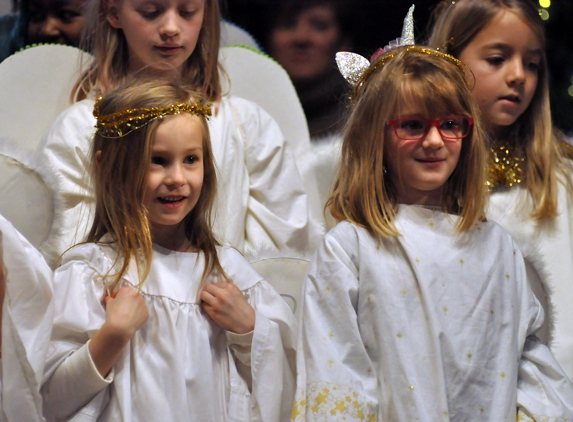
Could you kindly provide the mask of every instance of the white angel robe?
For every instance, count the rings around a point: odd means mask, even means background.
[[[38,422],[43,421],[40,391],[47,349],[50,337],[53,314],[52,293],[52,272],[40,254],[7,220],[0,216],[0,257],[4,264],[6,275],[5,297],[2,314],[0,318],[2,325],[2,353],[0,361],[0,421],[27,422]]]
[[[569,378],[573,380],[573,213],[573,199],[567,192],[564,186],[559,183],[557,217],[536,221],[529,217],[533,210],[532,201],[523,185],[510,188],[498,188],[491,193],[488,218],[496,222],[512,235],[525,255],[526,261],[534,267],[533,276],[533,286],[542,284],[544,291],[537,293],[542,301],[547,294],[546,305],[549,314],[546,322],[550,349]]]
[[[241,251],[259,249],[262,245],[267,249],[293,249],[305,252],[322,228],[309,221],[308,201],[295,160],[277,124],[261,107],[245,99],[231,96],[223,97],[217,108],[217,113],[209,118],[209,128],[215,160],[218,170],[218,205],[216,214],[215,229],[221,241],[227,242]],[[45,135],[36,152],[45,158],[60,178],[61,209],[55,211],[62,214],[64,223],[57,229],[63,232],[56,252],[60,254],[73,245],[81,241],[89,228],[94,201],[93,192],[89,179],[90,151],[96,121],[92,114],[94,101],[87,98],[71,106],[61,114]]]
[[[519,409],[523,421],[541,415],[548,421],[563,421],[558,417],[573,418],[573,387],[548,350],[533,335],[543,322],[543,310],[530,290],[520,252],[511,237],[494,223],[479,223],[467,234],[457,235],[454,230],[455,216],[419,207],[401,205],[395,223],[402,236],[377,241],[364,229],[343,221],[326,235],[311,264],[305,283],[301,312],[297,366],[297,393],[292,414],[293,421],[489,421],[515,421]]]
[[[257,313],[253,334],[243,336],[224,331],[203,312],[198,299],[198,288],[204,265],[203,254],[174,252],[155,245],[151,271],[141,290],[149,310],[149,319],[136,333],[125,348],[106,380],[101,377],[92,363],[87,343],[105,322],[105,310],[101,302],[106,290],[100,277],[111,269],[116,256],[112,247],[90,243],[73,248],[64,255],[64,262],[55,273],[55,315],[53,335],[46,365],[45,384],[42,389],[48,420],[99,421],[259,421],[270,422],[288,419],[295,390],[295,346],[296,322],[290,308],[269,284],[261,278],[235,249],[224,247],[219,249],[220,262],[227,274],[242,291]],[[131,267],[123,285],[138,284],[137,271]]]

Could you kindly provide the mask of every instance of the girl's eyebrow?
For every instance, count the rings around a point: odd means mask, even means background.
[[[531,49],[527,52],[529,52],[529,54],[542,56],[543,52],[543,49],[539,48],[535,48],[537,49]]]
[[[172,149],[168,148],[159,148],[153,147],[151,153],[153,154],[157,154],[170,153]],[[185,153],[200,152],[204,151],[202,146],[198,146],[196,147],[189,148],[184,150]]]

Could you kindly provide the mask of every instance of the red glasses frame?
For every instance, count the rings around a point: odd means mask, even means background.
[[[422,117],[403,117],[389,120],[387,124],[392,126],[395,134],[399,139],[406,140],[420,140],[426,137],[431,127],[436,127],[441,137],[445,140],[457,140],[465,138],[469,133],[475,119],[465,116],[451,115],[436,119],[429,119]],[[446,121],[453,119],[460,119],[467,124],[467,127],[462,127],[463,133],[460,135],[453,136],[444,134],[440,126]],[[421,122],[423,125],[423,133],[418,136],[409,136],[405,137],[404,135],[399,133],[399,127],[396,125],[402,122],[410,122]]]

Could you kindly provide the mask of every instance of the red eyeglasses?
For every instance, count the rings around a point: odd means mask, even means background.
[[[449,116],[432,120],[421,117],[405,117],[389,120],[387,124],[392,126],[397,137],[403,140],[421,140],[427,135],[431,127],[436,127],[439,133],[444,140],[458,140],[467,136],[473,123],[473,118],[462,116]]]

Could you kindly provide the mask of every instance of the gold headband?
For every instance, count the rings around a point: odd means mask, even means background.
[[[416,51],[424,54],[431,55],[451,61],[460,69],[470,90],[474,88],[475,78],[474,76],[474,84],[470,83],[467,75],[474,75],[469,68],[458,59],[451,55],[443,52],[438,49],[415,45],[413,13],[415,9],[413,4],[408,11],[404,23],[401,37],[391,42],[386,46],[376,51],[370,60],[358,54],[347,52],[338,52],[336,55],[336,62],[343,76],[350,84],[354,86],[354,97],[357,97],[357,92],[373,72],[377,69],[382,67],[390,60],[402,51],[409,52]],[[446,49],[450,39],[443,48]],[[451,4],[455,4],[454,0]]]
[[[385,54],[372,64],[363,72],[355,85],[354,90],[355,97],[360,88],[375,70],[382,67],[390,60],[396,56],[399,52],[404,50],[408,52],[414,51],[448,60],[452,62],[461,70],[467,85],[472,90],[475,83],[471,83],[468,79],[468,75],[474,75],[471,71],[463,62],[451,55],[432,48],[414,45],[409,45],[400,49],[396,49]]]
[[[96,132],[101,136],[105,138],[120,138],[125,136],[132,132],[141,128],[156,119],[168,115],[175,115],[183,112],[207,118],[212,115],[211,105],[204,106],[196,104],[176,103],[168,107],[135,108],[124,110],[107,115],[101,115],[100,110],[101,96],[96,101],[94,107],[93,114],[97,121]]]

